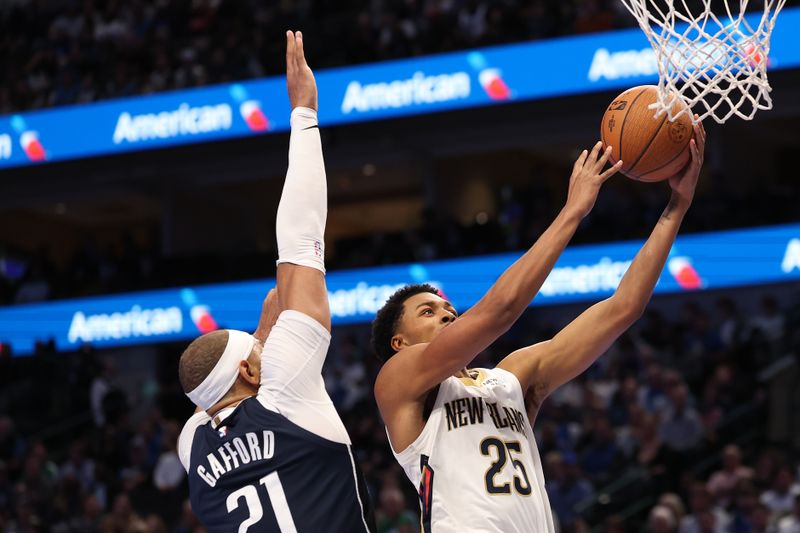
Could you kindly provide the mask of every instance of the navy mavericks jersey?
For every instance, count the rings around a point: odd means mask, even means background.
[[[375,531],[373,512],[363,479],[347,444],[333,442],[304,429],[277,413],[265,408],[256,396],[244,400],[215,428],[212,421],[196,428],[191,445],[190,466],[188,470],[192,508],[211,533],[275,532],[344,533]]]

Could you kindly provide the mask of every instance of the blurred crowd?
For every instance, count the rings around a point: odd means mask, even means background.
[[[248,251],[175,256],[161,252],[160,228],[152,227],[144,231],[104,228],[105,241],[98,241],[89,230],[66,256],[57,256],[47,247],[20,249],[0,244],[0,305],[183,285],[260,278],[274,275],[275,251]],[[458,220],[440,209],[426,208],[421,211],[418,225],[397,233],[376,233],[327,241],[326,264],[330,270],[433,260],[523,250],[531,246],[552,221],[563,204],[567,169],[537,170],[527,186],[494,186],[494,211],[476,214],[473,220]],[[765,190],[763,182],[757,179],[728,187],[723,176],[708,175],[703,178],[705,187],[697,193],[690,215],[682,226],[681,233],[794,222],[796,218],[795,193],[779,190]],[[668,193],[665,187],[657,185],[643,186],[621,177],[605,185],[592,212],[587,218],[571,242],[575,244],[646,238],[666,205]],[[554,179],[541,179],[542,172],[551,172]]]
[[[681,311],[666,317],[653,309],[582,376],[558,390],[542,406],[535,428],[547,480],[546,488],[562,533],[583,532],[600,526],[605,533],[651,531],[655,533],[796,533],[800,519],[798,458],[789,447],[772,447],[765,437],[767,394],[757,372],[798,346],[790,334],[800,326],[800,303],[783,310],[767,295],[758,308],[744,312],[730,299],[684,300]],[[186,478],[175,451],[180,425],[191,413],[191,406],[179,389],[175,370],[182,345],[163,345],[158,358],[160,369],[133,392],[122,387],[113,358],[88,346],[74,354],[52,354],[43,348],[36,357],[0,359],[0,414],[0,449],[0,528],[1,532],[163,532],[198,533],[202,531],[188,504]],[[335,330],[324,374],[329,391],[347,427],[375,503],[380,533],[418,532],[418,506],[415,491],[392,456],[371,392],[378,366],[368,347],[369,328],[361,326]],[[479,357],[476,366],[492,365],[515,348],[551,337],[558,328],[529,310],[511,332]],[[638,512],[631,512],[630,505],[639,502]]]
[[[734,300],[704,296],[684,302],[681,313],[665,316],[653,309],[585,374],[555,392],[541,409],[536,428],[550,499],[561,531],[576,533],[599,527],[607,533],[643,531],[689,533],[800,533],[800,464],[789,448],[768,446],[765,427],[767,393],[758,372],[800,346],[800,301],[783,310],[770,296],[745,313]],[[533,1],[509,0],[309,0],[270,2],[219,0],[8,0],[0,3],[0,113],[210,84],[280,73],[283,69],[283,30],[303,28],[315,67],[343,65],[567,34],[600,31],[633,23],[616,0]],[[73,354],[58,354],[44,341],[33,358],[10,358],[0,341],[0,533],[202,532],[188,504],[185,474],[176,455],[177,434],[192,410],[177,384],[178,345],[162,345],[163,370],[141,384],[135,395],[120,385],[113,358],[88,346]],[[150,233],[120,233],[116,241],[100,243],[87,235],[67,261],[56,262],[49,250],[0,249],[0,304],[35,302],[54,298],[266,276],[274,266],[274,254],[177,258],[163,255],[156,229]],[[335,269],[519,250],[530,245],[554,217],[565,193],[534,184],[523,188],[499,187],[495,192],[497,209],[464,223],[434,210],[423,210],[418,227],[399,233],[344,239],[329,244],[328,267]],[[378,366],[369,352],[366,327],[337,330],[325,371],[326,385],[350,432],[377,508],[380,533],[418,532],[417,495],[392,456],[370,391]],[[665,206],[663,188],[608,186],[573,242],[594,242],[645,237]],[[700,190],[683,232],[785,222],[796,214],[791,195],[754,194],[745,187],[718,187],[709,195]],[[558,328],[530,310],[510,333],[480,357],[478,364],[492,365],[515,348],[551,337]]]
[[[308,53],[316,68],[339,66],[574,33],[600,31],[635,23],[619,2],[608,0],[574,0],[557,2],[509,0],[312,0],[261,2],[254,0],[8,0],[0,3],[0,50],[0,113],[70,104],[280,74],[284,69],[285,29],[300,29],[306,33]]]

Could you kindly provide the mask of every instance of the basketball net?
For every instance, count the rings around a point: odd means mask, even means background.
[[[772,109],[771,90],[767,76],[770,41],[776,18],[786,0],[763,0],[763,12],[744,17],[749,4],[761,4],[744,0],[620,0],[637,20],[655,52],[659,74],[658,100],[650,106],[656,110],[656,116],[667,113],[670,121],[685,113],[700,115],[698,121],[710,116],[720,124],[735,115],[745,120],[751,120],[758,110]],[[683,101],[686,105],[673,106],[678,100]]]

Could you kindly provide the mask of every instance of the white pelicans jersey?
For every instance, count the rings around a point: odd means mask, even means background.
[[[497,368],[469,370],[474,379],[450,377],[441,384],[431,413],[421,433],[413,443],[395,456],[413,484],[419,488],[422,533],[500,532],[505,533],[553,533],[554,526],[539,455],[534,436],[527,417],[520,383],[513,373]]]

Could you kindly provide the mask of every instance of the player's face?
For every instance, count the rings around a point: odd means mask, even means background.
[[[440,332],[457,318],[457,313],[451,304],[446,300],[435,294],[429,293],[421,293],[408,298],[404,303],[404,311],[396,335],[392,338],[393,347],[398,350],[406,346],[432,341]]]

